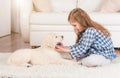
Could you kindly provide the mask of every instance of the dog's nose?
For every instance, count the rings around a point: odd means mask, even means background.
[[[61,38],[63,39],[64,37],[62,34]]]

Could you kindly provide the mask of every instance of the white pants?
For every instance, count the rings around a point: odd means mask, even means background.
[[[108,64],[110,64],[111,61],[110,60],[105,58],[104,56],[95,54],[91,54],[93,55],[88,56],[85,58],[84,58],[81,60],[80,61],[81,64],[89,67],[100,66]]]

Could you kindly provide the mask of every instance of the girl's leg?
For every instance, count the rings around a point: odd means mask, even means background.
[[[85,58],[84,58],[80,61],[82,65],[84,65],[90,67],[100,66],[108,64],[110,64],[111,61],[110,60],[105,58],[104,56],[95,54],[91,54],[93,55],[88,56]]]

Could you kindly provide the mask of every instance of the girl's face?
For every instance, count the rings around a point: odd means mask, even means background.
[[[83,31],[83,29],[81,25],[77,22],[72,22],[70,23],[74,28],[74,30],[76,34],[78,34]]]

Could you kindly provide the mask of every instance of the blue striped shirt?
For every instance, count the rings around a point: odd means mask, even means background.
[[[79,57],[80,59],[80,57],[85,58],[82,56],[87,56],[93,54],[95,54],[102,55],[108,59],[112,60],[112,58],[113,60],[116,56],[113,45],[112,41],[110,37],[106,37],[103,33],[98,32],[95,28],[91,27],[90,27],[86,29],[85,32],[84,31],[80,39],[79,38],[79,42],[71,46],[69,46],[71,52],[69,53],[71,54],[73,58]]]

